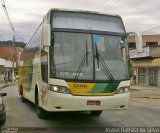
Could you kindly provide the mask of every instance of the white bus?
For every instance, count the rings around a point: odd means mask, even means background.
[[[126,32],[121,17],[117,15],[111,15],[97,12],[73,10],[57,9],[51,9],[46,15],[38,28],[24,49],[21,55],[21,66],[19,72],[19,93],[21,96],[23,103],[27,99],[35,104],[37,112],[38,118],[44,118],[47,111],[48,112],[80,111],[89,111],[92,116],[99,116],[103,110],[112,109],[120,109],[127,108],[129,99],[130,82],[129,65],[129,56]]]

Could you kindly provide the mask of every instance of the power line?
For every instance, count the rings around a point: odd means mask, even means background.
[[[103,5],[98,7],[97,9],[98,11],[104,8],[109,7],[109,4],[110,6],[113,2],[113,0],[107,0],[109,1],[104,1],[104,3],[102,3]]]
[[[119,13],[123,15],[127,13],[128,13],[128,11],[136,6],[141,2],[144,2],[142,1],[137,0],[134,4],[132,4],[129,8],[125,10],[121,13]]]
[[[20,39],[20,36],[16,30],[15,29],[12,23],[7,10],[6,5],[4,0],[1,0],[2,6],[4,10],[6,17],[11,29],[12,29],[13,33],[13,34],[17,34],[19,37]],[[22,39],[21,38],[21,40],[22,40]]]
[[[102,1],[105,3],[102,3],[102,6],[100,6],[95,10],[99,11],[103,9],[104,9],[104,12],[108,11],[115,8],[112,7],[117,7],[122,1],[113,0],[115,1],[112,0],[109,0],[107,1]],[[117,13],[120,14],[122,13],[123,14],[121,15],[126,14],[126,12],[132,8],[133,8],[139,4],[140,3],[139,0],[135,1],[137,2],[133,1],[131,1],[130,4],[131,6],[124,10],[120,9],[119,11],[119,8],[116,8],[116,13],[117,11],[116,15]]]
[[[111,3],[109,7],[106,7],[108,8],[104,11],[108,11],[107,10],[109,11],[109,9],[114,10],[116,9],[116,14],[121,14],[118,12],[121,12],[121,8],[119,11],[120,6],[119,5],[125,1],[119,1],[121,0],[117,1],[116,0],[112,3]],[[132,3],[131,1],[130,4]]]
[[[122,2],[118,0],[117,1],[116,0],[111,3],[110,6],[107,8],[108,11],[110,8],[112,8],[114,5],[117,5],[117,3]],[[119,2],[118,2],[119,1]]]
[[[103,0],[101,3],[95,10],[100,11],[98,10],[102,8],[102,4],[103,5],[103,7],[106,2],[106,0]],[[108,1],[107,0],[107,2],[108,2]]]
[[[142,34],[146,32],[151,31],[155,29],[160,28],[160,26],[156,26],[156,27],[151,28],[140,33]]]
[[[6,17],[10,26],[12,30],[13,31],[14,31],[14,27],[11,21],[6,7],[5,2],[4,0],[1,0],[2,6],[4,10]]]
[[[15,41],[15,34],[14,36],[15,32],[14,34],[15,30],[14,27],[11,21],[8,13],[7,10],[4,0],[1,0],[2,6],[4,10],[6,17],[11,28],[13,33],[13,51],[12,55],[13,53],[12,57],[13,55],[12,60],[12,82],[14,82],[14,72],[15,70],[14,71],[15,67],[14,69],[15,55],[15,43],[14,45]]]

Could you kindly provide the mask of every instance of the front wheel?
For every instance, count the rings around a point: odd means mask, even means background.
[[[101,115],[102,111],[101,110],[99,111],[90,111],[90,115],[93,116],[97,116]]]
[[[41,119],[45,119],[46,117],[46,111],[44,110],[40,107],[39,106],[39,98],[38,93],[35,99],[36,112],[39,118]]]

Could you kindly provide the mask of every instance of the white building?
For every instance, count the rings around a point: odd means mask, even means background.
[[[8,81],[12,79],[12,71],[13,65],[12,61],[3,59],[4,58],[0,58],[0,67],[3,68],[4,68],[4,74],[3,75],[4,79]],[[14,70],[16,67],[16,62],[14,62]],[[2,74],[1,77],[2,79]]]
[[[5,59],[0,58],[0,66],[5,66]]]

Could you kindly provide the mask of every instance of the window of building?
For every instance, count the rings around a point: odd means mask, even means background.
[[[138,77],[138,81],[140,85],[147,85],[147,72],[146,68],[140,68],[139,71]]]
[[[158,42],[146,42],[146,46],[153,47],[157,47],[158,46]]]
[[[129,45],[129,49],[136,49],[136,45],[135,42],[130,42]]]

